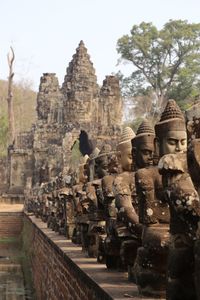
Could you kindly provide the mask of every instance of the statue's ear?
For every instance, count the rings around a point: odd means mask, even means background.
[[[120,163],[121,160],[121,151],[117,151],[117,158]]]
[[[135,161],[136,153],[136,147],[132,147],[132,151],[131,154],[132,152],[132,157],[133,161]]]
[[[154,140],[154,148],[155,154],[158,158],[159,156],[160,150],[159,152],[160,148],[160,142],[159,138],[156,137]]]

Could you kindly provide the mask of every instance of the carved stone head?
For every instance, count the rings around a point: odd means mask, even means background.
[[[140,168],[147,167],[153,164],[154,144],[155,134],[153,129],[149,122],[145,119],[140,125],[137,131],[136,135],[132,140],[132,154],[134,158],[135,156],[135,163],[137,168]]]
[[[118,173],[119,169],[118,159],[117,154],[117,152],[111,152],[108,156],[108,170],[109,174],[111,174]]]
[[[132,150],[131,139],[136,135],[130,127],[126,127],[125,129],[124,127],[118,146],[117,145],[118,156],[118,160],[121,165],[122,170],[125,171],[131,171],[132,167]]]
[[[108,156],[112,151],[112,149],[110,145],[109,144],[105,144],[102,148],[98,155],[95,159],[95,174],[98,178],[102,178],[108,174],[108,164],[109,166]]]
[[[89,158],[88,162],[87,171],[89,181],[93,181],[95,178],[95,160],[99,154],[100,150],[96,147],[90,155]]]
[[[82,158],[79,164],[79,182],[82,183],[86,183],[88,179],[86,167],[88,159],[89,158],[88,155],[86,155],[83,157]]]
[[[171,99],[172,100],[168,100],[168,102],[161,116],[161,118],[159,122],[155,125],[155,129],[157,140],[157,145],[159,149],[160,156],[171,153],[175,153],[186,152],[187,148],[187,138],[185,120],[183,115],[180,109],[175,101]]]

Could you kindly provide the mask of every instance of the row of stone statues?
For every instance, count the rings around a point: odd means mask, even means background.
[[[144,120],[139,127],[136,136],[130,127],[124,128],[116,150],[106,143],[100,151],[96,148],[91,155],[80,164],[78,172],[69,171],[68,176],[60,176],[54,181],[32,190],[27,193],[26,207],[28,211],[41,218],[49,227],[71,239],[74,243],[82,245],[82,249],[91,257],[96,257],[99,263],[105,263],[107,267],[122,271],[128,271],[128,279],[136,283],[141,294],[175,300],[179,299],[184,300],[200,299],[200,290],[198,284],[200,276],[200,244],[199,240],[200,230],[199,218],[200,214],[200,205],[198,191],[198,179],[194,183],[195,174],[200,172],[198,168],[199,153],[199,140],[193,140],[188,148],[186,128],[184,116],[174,100],[169,100],[161,116],[160,120],[155,126],[155,131],[148,121]],[[192,160],[197,162],[194,169],[189,168],[187,163]]]

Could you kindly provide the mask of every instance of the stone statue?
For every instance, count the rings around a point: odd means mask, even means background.
[[[115,177],[113,181],[113,189],[115,200],[115,205],[114,201],[112,203],[107,224],[107,237],[105,241],[106,260],[106,264],[108,268],[123,268],[128,265],[125,260],[129,258],[123,253],[125,248],[126,247],[122,247],[122,243],[129,238],[134,239],[134,243],[138,244],[137,237],[129,231],[129,221],[135,224],[138,223],[138,217],[132,202],[135,197],[135,189],[134,178],[132,172],[132,156],[131,152],[132,148],[131,144],[131,140],[135,135],[133,131],[130,127],[126,127],[123,131],[119,143],[117,147],[119,164],[121,165],[122,172]],[[117,215],[114,207],[116,206],[117,210],[118,210]]]
[[[162,179],[157,166],[150,163],[149,167],[144,168],[137,170],[135,178],[139,205],[139,220],[144,226],[142,236],[142,247],[138,248],[137,256],[134,267],[136,280],[139,289],[142,294],[151,295],[155,297],[164,296],[166,287],[166,275],[169,239],[169,209],[168,205],[165,201],[163,192]],[[173,106],[174,101],[169,101],[161,117],[160,122],[156,124],[155,129],[156,133],[155,146],[155,153],[157,153],[161,156],[167,153],[176,153],[176,147],[172,144],[174,143],[173,138],[176,138],[180,134],[176,132],[180,129],[171,127],[171,118],[177,119],[179,115],[177,114],[176,110]],[[153,145],[153,136],[149,136],[151,148]],[[179,142],[179,147],[182,147],[181,142],[185,144],[185,140]],[[186,137],[185,132],[184,134],[184,140]]]
[[[73,243],[81,245],[84,244],[83,241],[81,229],[83,225],[81,224],[87,224],[85,225],[87,228],[88,220],[87,215],[86,215],[83,203],[85,198],[86,198],[86,192],[85,192],[83,187],[84,187],[83,183],[79,182],[76,183],[78,184],[73,185],[72,188],[72,194],[74,206],[74,212],[75,226],[72,237],[72,241]],[[87,242],[84,243],[87,245]]]
[[[152,127],[148,121],[147,120],[143,120],[138,129],[135,138],[132,139],[132,154],[134,161],[134,165],[136,170],[142,168],[148,167],[152,165],[153,165],[154,150],[155,152],[154,145],[155,133]]]
[[[197,299],[194,281],[195,266],[194,247],[197,236],[198,225],[200,213],[200,204],[198,194],[195,188],[188,170],[187,157],[187,139],[185,121],[183,116],[175,101],[169,100],[166,108],[156,129],[158,137],[161,143],[161,151],[164,156],[160,158],[159,165],[160,173],[162,173],[162,180],[165,193],[165,199],[169,205],[170,213],[170,241],[168,262],[167,271],[167,289],[166,298],[172,300],[179,299],[188,300]]]
[[[115,197],[113,191],[113,183],[119,171],[119,167],[118,163],[117,154],[116,152],[111,152],[108,156],[108,175],[105,175],[102,179],[101,183],[102,187],[103,198],[104,216],[106,222],[105,227],[105,234],[101,235],[101,239],[99,241],[98,255],[97,258],[98,262],[106,262],[105,243],[108,236],[112,235],[114,226],[115,225],[117,213],[116,214]]]
[[[88,158],[87,154],[86,156],[82,158],[82,160],[79,165],[78,176],[74,176],[76,177],[75,182],[76,180],[76,184],[73,185],[72,189],[73,199],[75,218],[75,228],[73,233],[72,240],[74,243],[81,244],[83,249],[87,248],[87,240],[84,233],[87,232],[88,226],[89,220],[88,222],[87,211],[87,203],[85,203],[86,195],[85,189],[85,185],[87,181],[87,172],[86,167],[88,159]]]
[[[87,249],[89,257],[97,257],[97,259],[101,261],[101,259],[98,259],[99,255],[99,245],[101,242],[102,236],[105,235],[105,221],[104,208],[103,199],[102,182],[102,178],[108,174],[109,162],[109,157],[112,152],[111,146],[108,144],[104,144],[101,150],[95,158],[94,171],[95,171],[93,180],[87,183],[86,191],[88,203],[88,215],[89,223],[87,235],[88,241],[88,249]],[[90,170],[91,172],[91,167]],[[90,177],[92,180],[91,176]]]
[[[146,167],[146,168],[153,165],[154,147],[154,142],[155,134],[153,128],[147,120],[143,120],[138,129],[135,137],[131,140],[132,146],[133,168],[135,170]],[[129,230],[137,236],[138,240],[137,247],[131,247],[131,254],[125,256],[130,257],[128,263],[128,274],[130,280],[135,281],[134,269],[133,265],[137,254],[136,249],[137,251],[138,246],[141,246],[141,235],[143,227],[141,223],[139,225],[139,216],[137,222],[128,218],[128,223],[129,227]],[[134,200],[133,205],[138,216],[139,211],[138,208],[138,197],[133,196],[132,201]],[[134,179],[135,174],[133,173],[132,175]],[[125,242],[125,245],[131,242]],[[127,220],[127,216],[126,218],[123,220]]]
[[[200,154],[199,156],[200,150],[200,101],[198,101],[192,105],[185,113],[186,119],[187,134],[188,140],[188,149],[187,153],[188,157],[188,167],[192,180],[199,195],[200,195]]]
[[[88,167],[87,165],[88,173],[88,181],[93,181],[95,178],[95,159],[98,155],[100,151],[97,147],[96,147],[90,155],[88,161]]]
[[[59,200],[62,206],[63,214],[62,212],[62,217],[60,220],[59,229],[59,233],[65,236],[69,239],[71,239],[73,235],[73,233],[75,229],[75,205],[74,205],[72,189],[70,186],[66,186],[59,190],[58,194],[59,196]]]
[[[159,162],[159,167],[163,180],[163,185],[165,192],[165,198],[169,205],[170,213],[170,242],[168,263],[167,276],[167,299],[181,299],[185,300],[196,299],[196,296],[194,282],[194,243],[196,239],[196,230],[197,232],[200,213],[200,204],[198,194],[195,189],[189,173],[188,173],[186,152],[179,152],[181,153],[163,155]]]
[[[200,101],[198,101],[191,106],[185,113],[186,117],[186,121],[188,141],[188,166],[189,172],[196,190],[197,190],[199,196],[200,198]],[[198,231],[198,237],[196,241],[194,246],[195,264],[195,278],[197,298],[200,299],[200,289],[199,285],[200,277],[200,241],[199,228]]]

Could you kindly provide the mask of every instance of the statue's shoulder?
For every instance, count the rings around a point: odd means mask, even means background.
[[[127,183],[127,184],[131,182],[132,182],[133,178],[134,180],[135,174],[134,172],[130,172],[126,171],[124,172],[123,172],[117,175],[114,180],[114,184],[123,183]]]
[[[114,175],[107,175],[103,177],[102,182],[102,188],[105,195],[106,193],[106,196],[111,196],[109,197],[113,196],[113,184],[115,177]]]
[[[160,176],[159,171],[157,167],[158,166],[154,166],[147,168],[143,168],[136,171],[135,175],[136,185],[139,186],[146,188],[150,187],[149,188],[154,186],[156,182],[162,183],[161,182],[161,174]]]
[[[152,177],[155,178],[157,176],[159,176],[159,171],[157,167],[158,166],[153,166],[151,167],[138,169],[136,172],[136,176],[139,177],[151,176],[152,179]]]
[[[103,177],[102,180],[102,186],[106,186],[112,184],[115,178],[115,176],[113,175],[107,175]]]
[[[124,172],[116,176],[113,183],[113,187],[116,194],[126,194],[131,192],[133,184],[134,186],[135,184],[135,176],[134,172]]]

